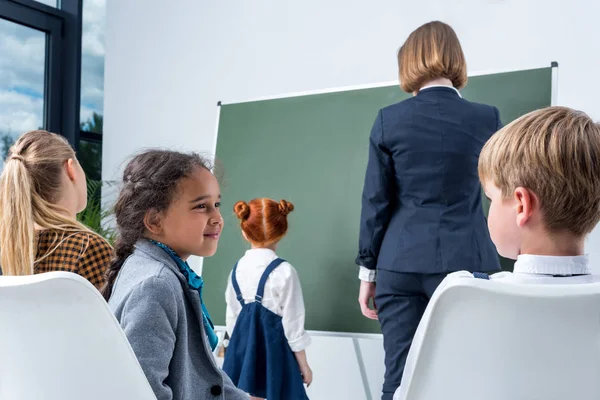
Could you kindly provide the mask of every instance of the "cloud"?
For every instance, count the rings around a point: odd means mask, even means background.
[[[45,65],[45,34],[41,32],[0,18],[0,91],[0,132],[11,132],[18,135],[28,130],[39,128],[43,121],[44,71]],[[81,120],[86,121],[94,112],[103,114],[104,82],[104,73],[106,0],[83,0],[82,64],[81,105]],[[56,6],[56,0],[44,0],[45,4]]]
[[[16,135],[28,130],[35,129],[41,126],[43,115],[43,90],[44,86],[45,34],[0,18],[0,54],[4,55],[0,59],[0,132],[9,132]]]
[[[80,120],[82,121],[86,121],[90,120],[93,116],[94,112],[98,113],[98,111],[88,107],[84,105],[82,105],[80,109]]]
[[[45,44],[45,34],[41,32],[25,27],[0,18],[0,52],[3,56],[0,59],[0,88],[4,89],[19,88],[27,88],[36,93],[43,94],[44,82]]]
[[[43,99],[34,97],[27,94],[19,93],[15,91],[8,91],[0,90],[0,133],[10,133],[17,136],[24,132],[42,127],[43,103]]]
[[[104,82],[105,33],[106,15],[106,0],[84,0],[83,15],[82,50],[82,88],[81,101],[82,105],[100,114],[103,114]],[[82,109],[81,119],[85,121]]]

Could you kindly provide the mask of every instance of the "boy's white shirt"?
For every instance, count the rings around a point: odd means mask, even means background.
[[[262,301],[262,305],[282,318],[282,323],[285,334],[292,351],[297,352],[304,350],[310,345],[311,339],[304,327],[305,319],[305,309],[300,281],[297,272],[290,263],[282,262],[270,275],[265,285],[264,295]],[[245,303],[254,302],[259,282],[268,265],[278,257],[274,251],[267,249],[253,249],[247,251],[243,257],[238,262],[236,278]],[[242,309],[233,287],[230,274],[225,296],[227,305],[226,316],[226,327],[230,338],[233,332],[237,318]]]
[[[490,279],[499,280],[505,280],[513,282],[533,283],[530,281],[535,280],[535,283],[542,283],[547,279],[556,276],[587,275],[591,274],[588,255],[576,256],[550,256],[528,255],[520,255],[515,263],[513,273],[503,271],[490,276]],[[360,267],[359,277],[362,281],[373,282],[376,280],[376,270],[370,270],[364,267]],[[458,277],[473,277],[472,273],[465,271],[459,271],[449,274],[446,279],[450,279]]]
[[[556,277],[569,277],[569,279],[560,280],[560,283],[578,283],[590,282],[591,272],[588,255],[574,256],[550,256],[528,255],[520,255],[515,263],[513,273],[504,271],[491,275],[490,279],[496,281],[502,281],[520,283],[559,283]],[[446,277],[440,286],[445,285],[448,280],[458,278],[473,278],[472,273],[465,271],[459,271],[450,274]]]

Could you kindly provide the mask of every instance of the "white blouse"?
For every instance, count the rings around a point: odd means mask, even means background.
[[[266,282],[262,305],[282,318],[283,328],[292,352],[298,352],[307,348],[312,340],[304,328],[305,316],[305,309],[300,281],[296,270],[288,262],[282,262],[270,275]],[[253,249],[247,251],[239,261],[237,267],[236,278],[245,303],[254,302],[260,278],[270,263],[279,257],[271,249]],[[238,316],[242,309],[233,287],[230,274],[226,291],[226,301],[227,305],[226,320],[227,333],[231,336]]]

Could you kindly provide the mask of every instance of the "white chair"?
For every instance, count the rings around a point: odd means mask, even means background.
[[[38,275],[22,277],[0,277],[0,400],[104,400],[108,399],[147,400],[156,398],[121,328],[99,292],[85,279],[75,274],[64,272],[54,272]]]
[[[434,294],[421,322],[409,353],[402,383],[393,399],[402,400],[437,400],[441,399],[480,400],[563,400],[570,399],[585,400],[600,399],[600,283],[568,284],[570,278],[555,278],[557,284],[524,284],[460,278],[450,280]]]

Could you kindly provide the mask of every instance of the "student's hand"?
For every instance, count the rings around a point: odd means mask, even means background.
[[[366,317],[373,320],[378,320],[377,307],[375,303],[375,296],[376,286],[375,282],[371,282],[361,281],[358,300],[360,305],[362,314]],[[373,302],[373,309],[370,308],[370,303],[371,299]]]
[[[302,364],[304,365],[300,365],[300,368],[303,379],[303,381],[307,386],[308,388],[311,384],[313,379],[313,373],[311,369],[308,364]]]
[[[303,382],[309,387],[312,382],[313,376],[312,371],[309,366],[307,360],[306,353],[305,349],[300,351],[294,352],[295,357],[298,363],[301,374],[303,378]]]

